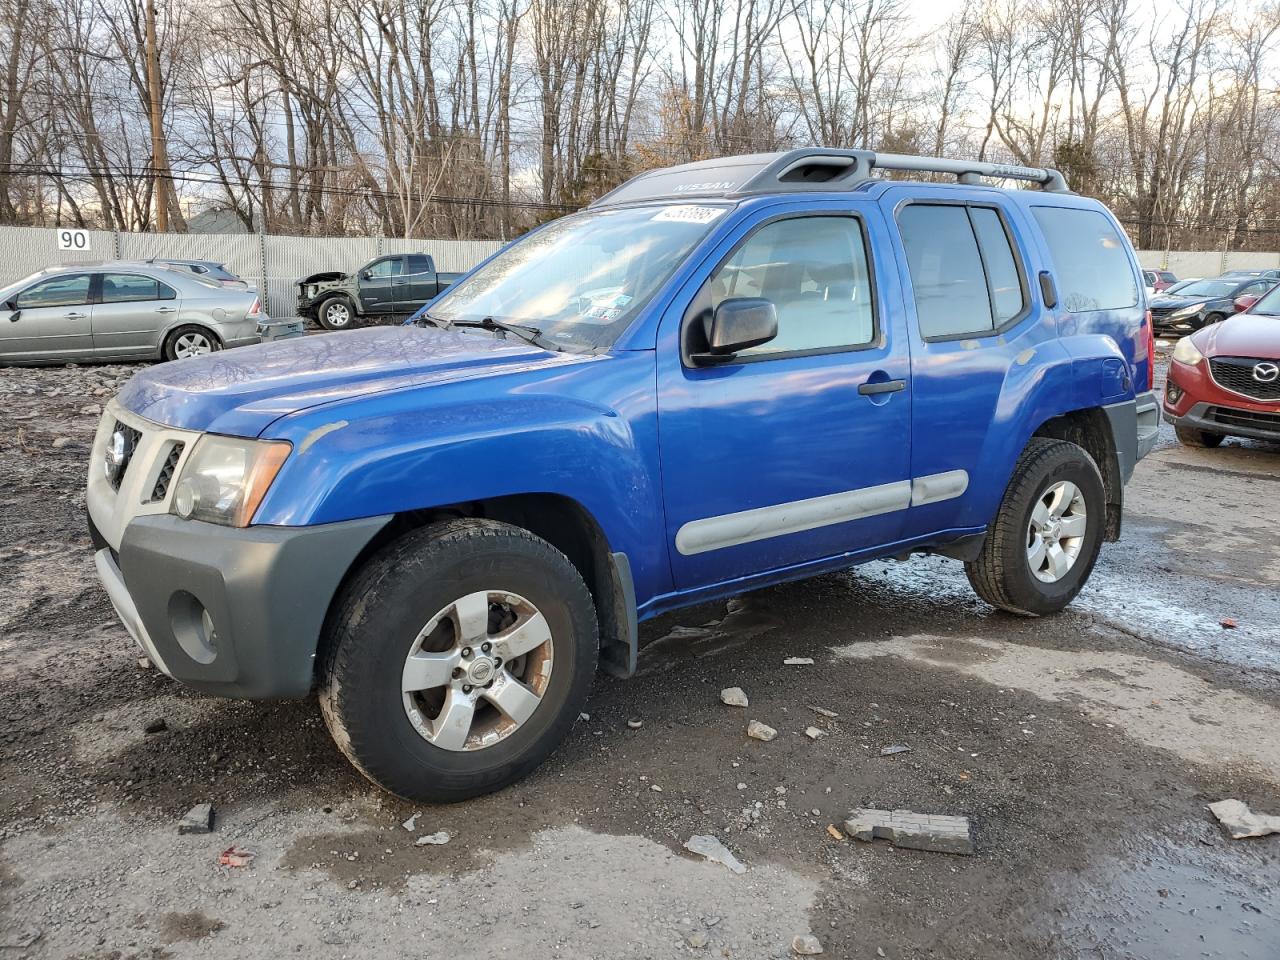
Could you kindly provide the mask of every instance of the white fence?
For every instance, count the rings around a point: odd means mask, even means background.
[[[60,248],[60,230],[48,228],[0,227],[0,288],[47,266],[124,259],[173,258],[215,260],[262,291],[266,312],[279,317],[294,315],[296,308],[296,279],[323,270],[351,271],[385,253],[425,252],[433,256],[439,271],[465,271],[501,247],[500,241],[410,240],[383,238],[321,238],[244,234],[162,234],[101,231],[77,231],[64,250]]]
[[[1280,253],[1264,252],[1211,251],[1205,252],[1180,251],[1138,251],[1139,262],[1146,269],[1167,269],[1180,279],[1188,278],[1213,277],[1232,270],[1280,269]]]
[[[296,279],[321,270],[351,271],[385,253],[427,252],[433,256],[440,271],[466,271],[501,247],[501,241],[418,240],[344,237],[319,238],[245,234],[162,234],[101,231],[74,231],[79,235],[67,249],[60,249],[59,234],[65,231],[49,228],[0,227],[0,288],[50,265],[118,259],[174,258],[215,260],[262,290],[268,314],[288,317],[296,312]],[[1168,269],[1180,278],[1215,276],[1232,269],[1280,269],[1280,253],[1163,251],[1148,250],[1137,253],[1143,267]]]

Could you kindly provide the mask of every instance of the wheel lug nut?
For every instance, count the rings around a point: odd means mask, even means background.
[[[472,686],[468,684],[463,685],[462,689],[464,693],[470,693],[472,690]]]
[[[472,656],[472,649],[469,647],[464,647],[462,651],[462,656],[468,658]]]
[[[454,679],[460,678],[463,674],[462,668],[453,668],[452,675]]]
[[[482,644],[482,652],[489,652],[491,648],[491,644],[487,642]]]
[[[502,666],[502,662],[501,658],[494,658],[494,665],[495,669]]]

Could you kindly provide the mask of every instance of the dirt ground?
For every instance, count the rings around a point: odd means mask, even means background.
[[[794,935],[812,933],[838,958],[1280,958],[1280,838],[1228,840],[1205,807],[1228,796],[1280,815],[1280,447],[1232,442],[1217,451],[1187,451],[1165,437],[1131,483],[1124,540],[1106,546],[1090,586],[1066,614],[1037,622],[995,613],[970,594],[958,563],[937,559],[877,563],[646,623],[640,675],[624,683],[601,676],[585,715],[555,757],[529,779],[492,797],[449,807],[412,806],[380,793],[352,771],[329,740],[314,703],[244,703],[203,698],[144,668],[94,579],[81,489],[98,410],[132,368],[0,369],[0,958],[393,957],[786,958]],[[969,858],[833,838],[826,829],[859,805],[971,817],[977,854]],[[691,834],[717,835],[747,867],[740,876],[682,850]],[[177,820],[198,801],[216,806],[214,834],[178,835]],[[718,691],[736,684],[751,698],[747,710],[721,705]],[[744,736],[750,718],[781,731],[770,744]],[[245,867],[218,866],[219,853],[233,847],[254,854]],[[446,845],[416,845],[415,838],[442,829],[452,836]]]

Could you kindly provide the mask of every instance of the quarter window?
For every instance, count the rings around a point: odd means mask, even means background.
[[[773,303],[778,315],[778,335],[766,344],[739,352],[738,357],[868,346],[875,336],[869,261],[859,220],[845,215],[783,219],[761,227],[718,268],[709,282],[711,310],[727,299],[762,297]]]
[[[101,302],[105,304],[174,299],[176,295],[173,289],[155,279],[139,275],[117,274],[104,274],[102,283]]]
[[[89,274],[61,275],[43,280],[28,288],[18,295],[16,302],[17,309],[27,309],[84,305],[88,303],[91,278]]]
[[[407,272],[410,274],[416,274],[427,273],[431,271],[431,260],[427,255],[417,254],[408,254]]]
[[[1056,271],[1056,281],[1063,307],[1073,313],[1127,308],[1138,304],[1138,291],[1134,272],[1123,240],[1107,217],[1096,210],[1035,206],[1033,212],[1047,243]]]
[[[908,265],[921,335],[927,340],[990,334],[1022,314],[1027,304],[1024,284],[1010,240],[999,213],[993,208],[921,203],[906,206],[897,218]]]

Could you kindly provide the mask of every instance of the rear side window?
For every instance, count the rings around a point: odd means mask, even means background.
[[[1075,313],[1132,307],[1138,303],[1138,289],[1124,242],[1108,218],[1098,211],[1036,206],[1033,211],[1050,251],[1055,268],[1055,279],[1062,305],[1067,311]]]
[[[175,293],[171,288],[150,277],[125,274],[104,274],[102,284],[101,301],[103,304],[175,299]]]
[[[995,209],[949,204],[914,203],[902,209],[898,216],[899,229],[906,254],[921,335],[927,340],[990,334],[1022,314],[1027,302],[1022,276],[1003,221]]]
[[[409,254],[407,260],[407,274],[418,274],[431,272],[431,261],[429,256],[421,254]]]

